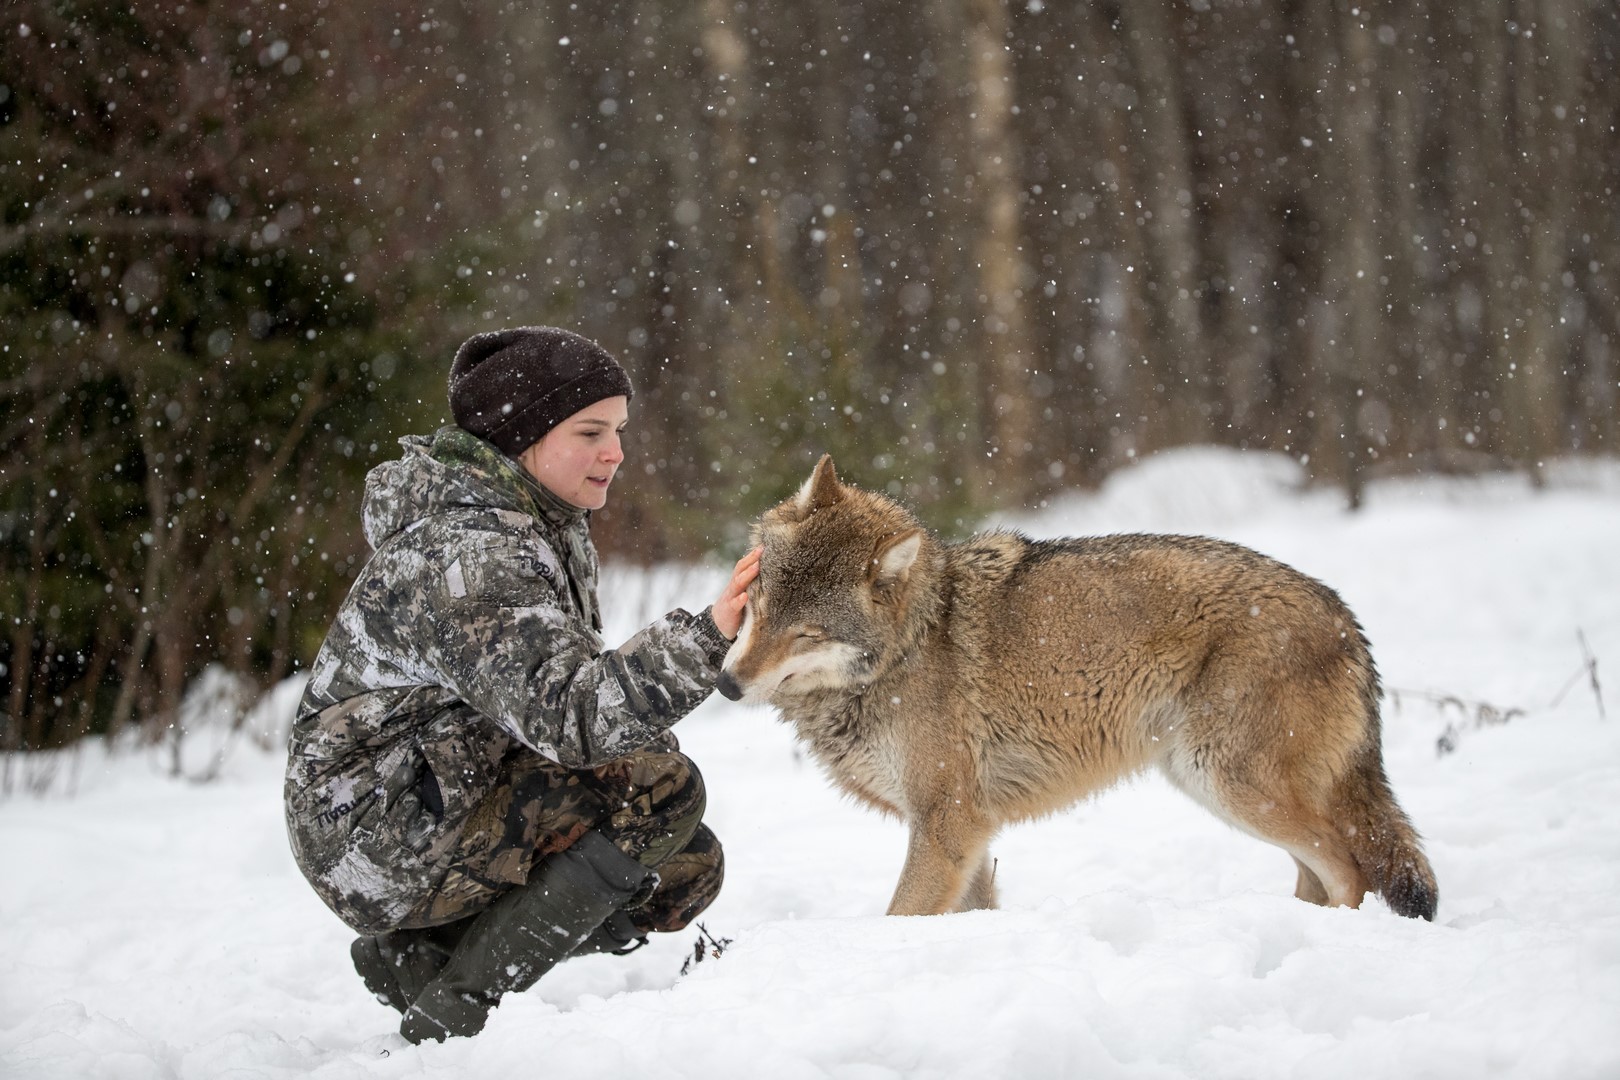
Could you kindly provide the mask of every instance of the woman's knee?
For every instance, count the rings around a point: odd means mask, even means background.
[[[634,754],[596,769],[600,782],[612,793],[614,809],[600,828],[627,853],[649,867],[657,867],[690,844],[706,811],[706,789],[700,772],[691,760],[678,752],[646,753]]]
[[[647,902],[627,913],[639,932],[669,932],[682,929],[710,905],[720,892],[724,879],[724,856],[719,840],[708,826],[699,824],[688,844],[658,867],[659,885]]]

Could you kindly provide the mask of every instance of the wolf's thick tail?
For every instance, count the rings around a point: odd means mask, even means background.
[[[1400,915],[1433,921],[1438,906],[1438,888],[1432,868],[1422,848],[1419,835],[1395,799],[1379,761],[1363,767],[1355,783],[1341,787],[1341,825],[1346,835],[1346,846],[1371,887]]]

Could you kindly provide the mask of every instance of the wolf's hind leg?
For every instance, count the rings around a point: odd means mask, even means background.
[[[1309,867],[1326,894],[1325,905],[1359,908],[1370,886],[1348,850],[1325,836],[1314,842],[1312,849],[1302,854],[1299,850],[1290,850],[1297,862]]]
[[[1281,795],[1271,799],[1251,790],[1231,787],[1221,793],[1222,810],[1242,828],[1290,853],[1298,869],[1295,896],[1316,905],[1359,907],[1369,884],[1331,820],[1299,799]]]
[[[1298,872],[1295,896],[1299,899],[1325,907],[1328,903],[1328,893],[1321,881],[1305,863],[1294,857]]]
[[[1224,782],[1186,783],[1186,777],[1170,772],[1171,779],[1218,816],[1291,854],[1298,870],[1295,895],[1302,900],[1324,906],[1359,907],[1369,884],[1332,819],[1305,799],[1278,783],[1268,793],[1242,783]]]

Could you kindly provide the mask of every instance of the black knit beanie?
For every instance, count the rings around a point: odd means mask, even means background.
[[[456,424],[465,430],[488,441],[510,457],[517,457],[563,420],[593,403],[613,396],[632,396],[632,385],[626,372],[603,347],[581,336],[553,327],[524,327],[476,334],[460,347],[451,366],[448,397]]]

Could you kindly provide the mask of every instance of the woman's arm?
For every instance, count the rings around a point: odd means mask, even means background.
[[[743,557],[714,609],[696,615],[677,609],[646,627],[617,649],[601,651],[599,641],[564,604],[559,589],[567,589],[558,561],[539,538],[483,534],[477,544],[461,545],[427,614],[434,628],[435,654],[431,659],[446,684],[473,708],[534,749],[569,767],[586,767],[644,747],[702,702],[711,691],[730,641],[715,616],[728,620],[734,638],[747,586],[757,571],[757,554]]]

